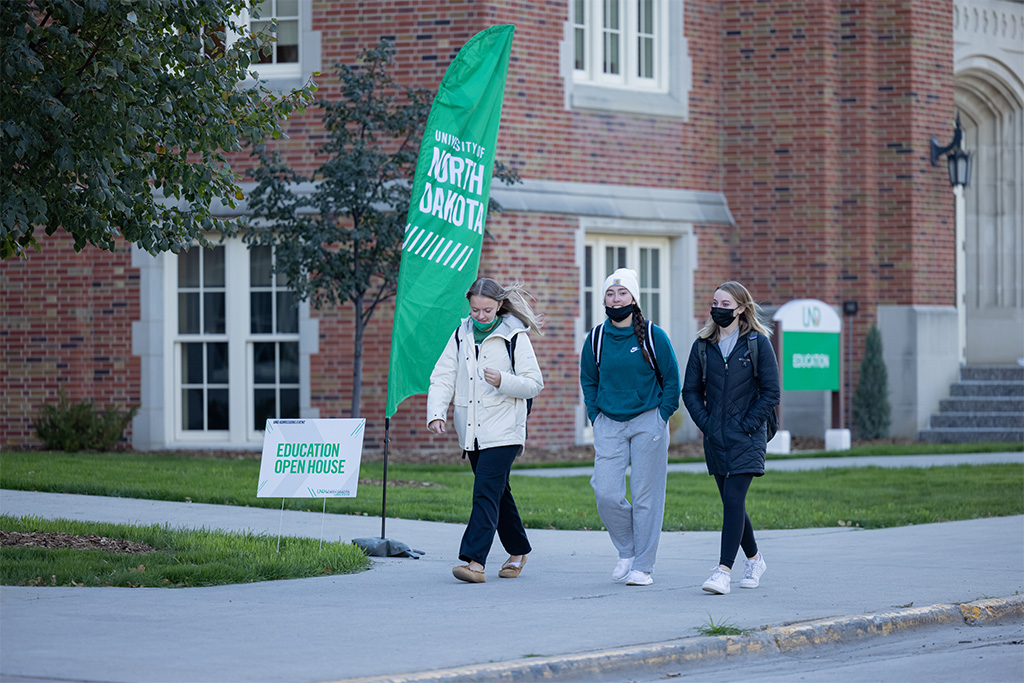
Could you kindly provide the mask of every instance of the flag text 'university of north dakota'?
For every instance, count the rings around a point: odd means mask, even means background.
[[[413,184],[398,281],[389,371],[386,417],[391,417],[403,399],[428,390],[430,373],[447,340],[468,308],[464,296],[477,274],[488,201],[514,25],[498,25],[480,32],[464,45],[443,78],[429,114]]]

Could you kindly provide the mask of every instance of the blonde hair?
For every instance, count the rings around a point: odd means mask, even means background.
[[[545,317],[541,314],[537,314],[529,303],[528,298],[533,298],[518,281],[504,287],[491,278],[482,277],[474,282],[466,294],[467,300],[472,296],[483,296],[499,302],[498,315],[512,315],[536,333],[543,335],[541,328],[545,322]]]
[[[763,310],[753,299],[746,287],[737,281],[728,281],[717,287],[715,291],[724,291],[732,297],[736,304],[736,308],[744,307],[744,311],[739,316],[739,333],[742,337],[752,330],[756,331],[766,336],[771,336],[771,324],[765,320]],[[721,327],[709,316],[704,325],[698,334],[699,338],[717,342]]]

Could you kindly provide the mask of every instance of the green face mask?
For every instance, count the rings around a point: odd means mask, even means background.
[[[500,316],[496,316],[491,322],[485,323],[481,323],[473,318],[473,324],[476,331],[483,333],[488,332],[494,329],[500,321]]]

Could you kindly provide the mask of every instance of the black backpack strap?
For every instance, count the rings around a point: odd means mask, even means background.
[[[515,361],[516,363],[515,350],[518,336],[518,333],[513,335],[510,339],[505,340],[506,347],[509,354],[511,369],[512,373],[516,375]],[[526,399],[527,413],[528,417],[532,411],[533,398]]]
[[[592,350],[595,359],[595,363],[599,369],[602,348],[604,327],[603,323],[596,326],[592,329],[590,337]]]
[[[755,331],[748,336],[748,341],[749,357],[751,361],[752,368],[755,379],[758,377],[758,333]]]
[[[654,326],[653,321],[647,320],[646,325],[645,346],[648,352],[651,366],[655,373],[659,386],[663,386],[663,378],[658,365],[655,347],[653,330]]]
[[[516,375],[515,364],[515,351],[518,335],[517,333],[510,338],[505,340],[506,347],[509,355],[512,373]]]

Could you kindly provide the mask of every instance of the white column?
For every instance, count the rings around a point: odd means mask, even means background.
[[[955,268],[956,288],[955,292],[958,323],[958,356],[960,366],[965,365],[966,359],[966,242],[965,225],[966,219],[964,195],[964,187],[956,184],[953,188],[955,200]]]

